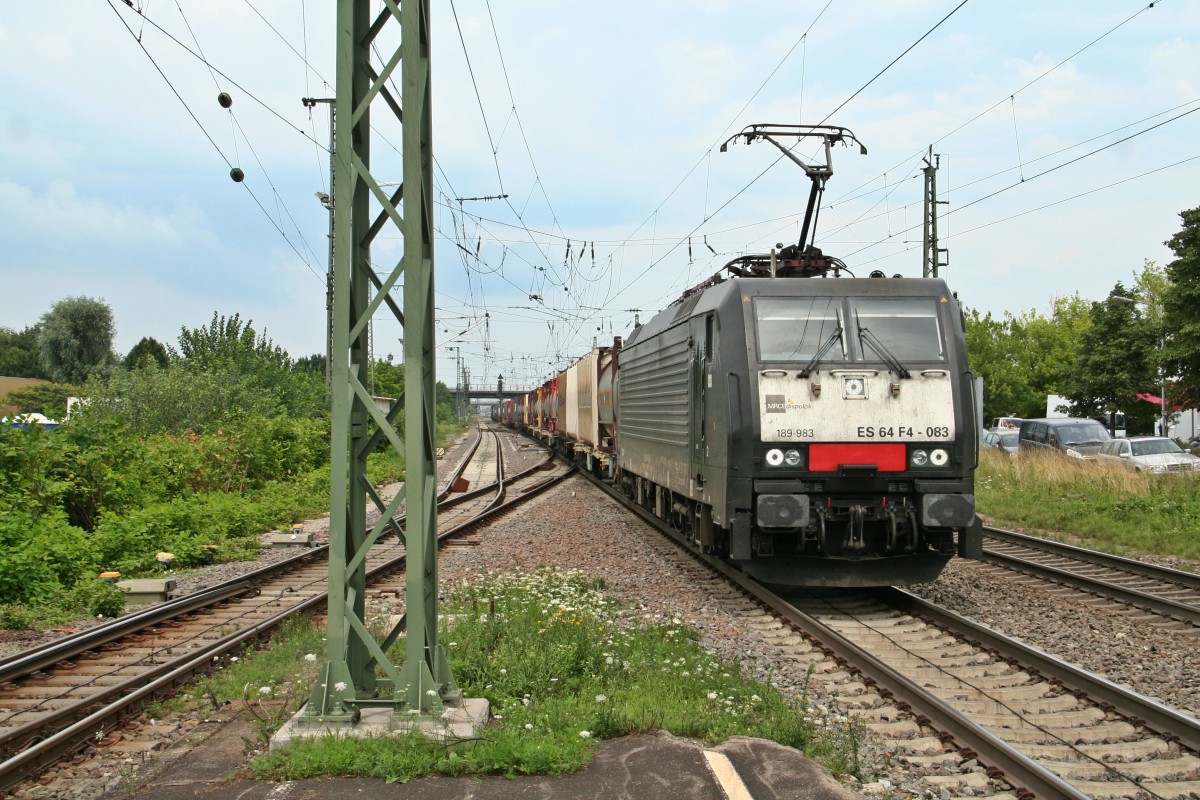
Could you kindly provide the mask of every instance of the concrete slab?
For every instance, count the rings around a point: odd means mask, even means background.
[[[417,718],[385,708],[371,708],[363,710],[357,723],[352,725],[310,720],[305,715],[307,703],[271,738],[269,747],[273,750],[303,738],[318,738],[330,734],[340,737],[357,737],[382,736],[413,731],[420,732],[440,741],[473,738],[486,725],[490,715],[490,703],[484,699],[466,697],[459,706],[449,706],[439,719]]]
[[[118,588],[125,592],[125,598],[126,604],[133,605],[167,601],[169,594],[175,589],[176,581],[173,577],[164,579],[129,579],[116,582]]]
[[[735,737],[711,749],[728,757],[750,796],[756,800],[861,800],[860,796],[841,785],[828,770],[809,760],[798,751],[768,740],[744,737]]]
[[[335,777],[279,783],[250,781],[232,774],[244,763],[248,723],[240,722],[199,744],[195,750],[141,783],[132,797],[148,800],[179,800],[202,797],[206,800],[344,800],[349,797],[369,797],[378,800],[593,800],[729,800],[744,791],[755,800],[862,800],[860,796],[839,785],[826,770],[808,761],[800,752],[759,739],[734,739],[708,751],[699,743],[662,733],[599,741],[593,761],[580,772],[556,777],[526,776],[511,778],[497,776],[419,778],[403,784],[360,778]],[[719,781],[709,763],[720,763],[726,758],[736,772]],[[709,751],[725,758],[711,758]]]
[[[312,547],[314,543],[314,534],[294,530],[287,533],[273,532],[267,535],[266,543],[272,547]]]

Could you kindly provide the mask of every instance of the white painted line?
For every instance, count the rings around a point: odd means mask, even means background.
[[[753,800],[752,796],[738,774],[731,762],[724,754],[710,750],[705,750],[704,755],[709,768],[729,800]]]

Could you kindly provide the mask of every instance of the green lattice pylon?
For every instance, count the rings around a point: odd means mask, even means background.
[[[372,21],[367,0],[338,0],[337,62],[334,164],[334,221],[331,482],[327,659],[305,712],[308,718],[323,721],[352,721],[363,707],[388,706],[425,715],[439,715],[445,701],[461,698],[438,639],[437,600],[434,302],[432,187],[432,142],[428,0],[385,0],[383,11]],[[376,641],[364,619],[367,550],[388,531],[402,537],[407,551],[406,614],[382,642]],[[386,414],[377,408],[368,390],[371,319],[385,304],[404,328],[405,394]],[[371,105],[380,100],[401,124],[402,183],[389,195],[370,171]],[[406,458],[405,488],[391,503],[383,504],[366,477],[366,456],[384,438]],[[403,235],[403,255],[382,281],[371,259],[371,242],[389,226]],[[406,657],[400,669],[392,665],[385,651],[406,630]],[[407,522],[403,533],[391,521],[402,500],[407,500]],[[380,521],[368,529],[365,508],[369,499],[381,512]],[[398,22],[400,44],[390,50],[383,43]],[[403,311],[390,296],[403,277]],[[393,424],[401,409],[405,412],[405,434],[402,439]],[[377,67],[372,54],[394,53]],[[400,99],[393,93],[396,80],[401,84]]]

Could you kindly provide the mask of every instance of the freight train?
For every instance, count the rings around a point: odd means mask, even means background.
[[[599,347],[536,389],[500,402],[498,420],[541,440],[615,486],[630,499],[686,535],[693,546],[726,559],[761,582],[777,587],[902,585],[933,580],[953,555],[981,557],[982,526],[975,512],[973,479],[978,455],[978,427],[961,307],[942,279],[850,276],[846,265],[804,241],[763,256],[740,257],[610,347]]]

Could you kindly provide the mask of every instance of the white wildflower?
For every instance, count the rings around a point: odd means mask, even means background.
[[[579,732],[579,737],[586,739],[592,737],[592,732],[585,730]]]
[[[338,681],[340,682],[335,683],[334,686],[335,691],[341,692],[347,690],[347,684],[344,682]]]
[[[595,696],[595,701],[598,703],[602,703],[606,702],[608,698],[603,694],[599,694]]]
[[[310,653],[305,655],[304,659],[308,662],[315,662],[317,659],[317,655]]]
[[[259,688],[259,693],[265,695],[270,695],[272,692],[272,688],[269,686],[263,686]]]
[[[527,730],[532,730],[534,726],[530,723],[526,723],[523,727]]]
[[[713,692],[709,692],[707,695],[707,699],[714,700],[718,697],[717,693]]]

